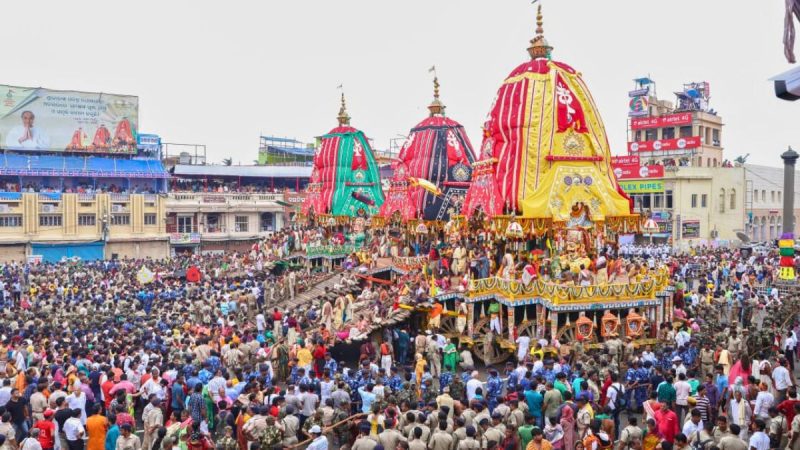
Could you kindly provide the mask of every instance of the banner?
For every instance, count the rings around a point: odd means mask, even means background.
[[[635,130],[640,129],[675,126],[690,125],[692,122],[692,113],[680,113],[678,114],[674,114],[657,117],[651,117],[631,120],[631,129]]]
[[[664,181],[645,181],[621,181],[619,184],[625,192],[629,194],[648,193],[659,193],[664,191]]]
[[[138,98],[133,96],[67,91],[55,91],[42,88],[29,88],[0,85],[0,146],[5,149],[18,150],[63,151],[97,153],[116,153],[135,154],[137,150],[138,108]]]
[[[665,139],[652,141],[632,142],[628,142],[628,151],[634,153],[638,152],[657,151],[670,151],[697,148],[701,145],[701,138],[697,136],[673,139]]]
[[[198,233],[171,233],[169,239],[170,244],[176,244],[180,245],[185,244],[199,244],[201,240],[201,235]]]

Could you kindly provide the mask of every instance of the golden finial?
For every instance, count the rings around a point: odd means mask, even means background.
[[[541,4],[539,4],[537,10],[536,25],[537,23],[536,33],[535,37],[530,42],[531,46],[527,49],[532,59],[545,58],[549,59],[553,48],[547,41],[543,33],[543,17]]]
[[[347,112],[346,107],[345,96],[342,91],[341,98],[341,106],[337,118],[340,126],[346,126],[350,124],[350,117]]]
[[[428,107],[431,117],[438,115],[443,115],[446,107],[439,99],[439,91],[440,85],[438,81],[438,76],[434,76],[433,84],[434,86],[434,99]]]

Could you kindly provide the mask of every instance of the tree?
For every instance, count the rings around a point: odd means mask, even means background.
[[[222,160],[222,164],[226,166],[231,166],[233,161],[232,162],[232,158],[226,158]]]

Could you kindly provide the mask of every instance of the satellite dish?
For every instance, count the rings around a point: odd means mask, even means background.
[[[749,243],[750,241],[750,239],[748,235],[744,233],[740,232],[736,232],[736,236],[744,243]]]

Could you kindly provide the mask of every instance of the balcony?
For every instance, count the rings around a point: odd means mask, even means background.
[[[130,199],[130,194],[126,193],[108,193],[110,201],[115,202],[115,201],[120,202],[128,202]]]
[[[283,206],[276,202],[284,200],[284,195],[280,193],[171,193],[167,198],[167,209],[171,211],[200,212],[223,212],[232,207],[240,209],[261,210],[270,209],[276,212],[283,210]]]

